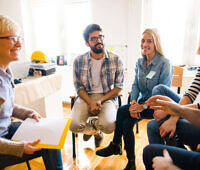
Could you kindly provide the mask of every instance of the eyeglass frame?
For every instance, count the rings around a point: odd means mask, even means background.
[[[0,39],[7,39],[11,40],[16,44],[18,41],[21,42],[23,41],[23,37],[19,36],[6,36],[4,37],[0,37]]]
[[[103,41],[105,37],[104,35],[100,35],[97,37],[91,37],[89,40],[89,41],[96,42],[99,40]]]

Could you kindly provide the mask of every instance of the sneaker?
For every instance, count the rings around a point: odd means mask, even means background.
[[[112,142],[110,142],[110,143],[107,147],[100,150],[96,151],[96,155],[104,157],[107,157],[113,155],[119,155],[117,154],[122,155],[122,149],[121,144],[115,144]]]
[[[85,134],[84,133],[83,138],[84,141],[88,141],[92,136],[93,135],[89,135]]]
[[[91,117],[91,119],[90,117],[88,123],[92,125],[94,129],[96,129],[94,125],[94,121],[95,121],[98,119],[96,118]],[[92,136],[93,135],[84,134],[83,136],[83,140],[86,141],[88,141]]]
[[[99,133],[95,134],[94,137],[95,143],[95,147],[99,147],[101,144],[103,140],[103,134],[100,130]]]
[[[133,160],[129,160],[124,170],[136,170],[135,161]]]

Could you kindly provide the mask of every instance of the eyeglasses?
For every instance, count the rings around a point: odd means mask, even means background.
[[[98,39],[102,41],[104,39],[104,35],[100,35],[97,37],[92,37],[91,36],[90,41],[95,42],[99,41],[98,40]]]
[[[20,36],[9,36],[5,37],[0,37],[0,39],[6,39],[11,40],[15,43],[19,42],[17,41],[22,42],[23,40],[24,39]]]

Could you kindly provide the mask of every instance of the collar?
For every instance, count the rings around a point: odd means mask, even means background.
[[[12,79],[12,74],[10,68],[7,68],[5,72],[0,66],[0,76],[10,79]]]
[[[160,59],[161,54],[160,56],[160,54],[156,52],[156,53],[153,59],[150,64],[154,65],[158,65],[157,64]],[[146,59],[147,60],[145,55],[143,58],[143,63],[146,63]]]
[[[108,51],[106,50],[104,50],[103,59],[108,59]],[[87,55],[88,62],[89,60],[90,62],[91,58],[90,50]]]

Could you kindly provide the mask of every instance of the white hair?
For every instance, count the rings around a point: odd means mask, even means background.
[[[15,31],[20,31],[20,26],[14,21],[8,17],[4,15],[0,14],[0,34],[2,34],[6,32]]]

